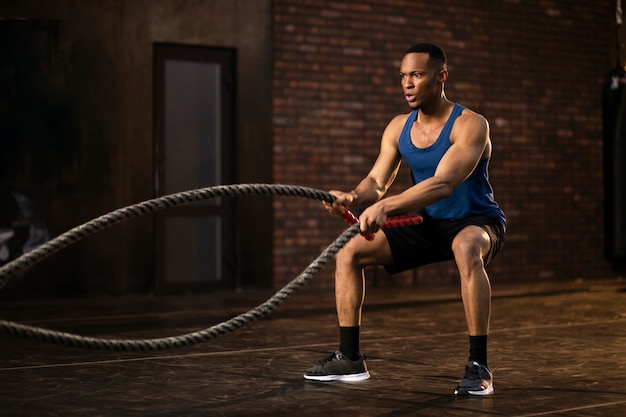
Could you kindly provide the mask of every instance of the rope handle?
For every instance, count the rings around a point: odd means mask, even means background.
[[[384,228],[399,227],[404,226],[421,224],[423,221],[423,217],[418,214],[411,214],[405,215],[391,217],[387,219],[383,226]],[[341,215],[348,225],[353,225],[358,223],[357,217],[346,207],[344,207],[344,211]],[[366,240],[371,241],[374,239],[375,235],[374,233],[360,233]]]

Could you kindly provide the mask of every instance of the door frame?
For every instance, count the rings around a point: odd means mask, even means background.
[[[221,198],[219,207],[204,205],[181,206],[169,208],[155,214],[155,293],[199,292],[213,290],[227,290],[235,288],[237,279],[235,237],[235,200],[227,198]],[[169,60],[214,63],[220,64],[221,70],[221,131],[221,141],[220,145],[221,157],[221,184],[235,183],[236,158],[234,145],[236,141],[235,121],[236,109],[236,50],[231,48],[212,47],[166,43],[155,43],[153,47],[154,157],[154,193],[156,197],[164,195],[164,184],[165,120],[165,63]],[[220,216],[221,220],[221,268],[222,276],[219,281],[207,282],[167,282],[165,275],[165,220],[168,216],[187,217]]]

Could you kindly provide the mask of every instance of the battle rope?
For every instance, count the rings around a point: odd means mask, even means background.
[[[251,310],[207,329],[178,336],[150,339],[137,340],[131,339],[107,339],[88,337],[62,332],[53,331],[6,321],[0,321],[0,329],[10,335],[31,339],[77,347],[121,351],[153,351],[186,346],[203,342],[233,331],[270,314],[274,309],[306,283],[313,278],[314,274],[330,261],[339,250],[343,246],[359,232],[359,225],[353,225],[347,229],[329,246],[296,278],[263,303]]]
[[[346,245],[360,230],[352,214],[349,227],[310,264],[302,273],[267,300],[252,310],[206,329],[178,336],[149,339],[106,339],[83,336],[25,325],[9,321],[0,321],[0,331],[13,336],[84,348],[123,351],[152,351],[187,346],[203,342],[233,331],[249,323],[260,319],[270,314],[280,304],[304,285]],[[275,195],[304,197],[333,203],[335,197],[328,192],[300,186],[273,184],[241,184],[209,187],[163,196],[113,211],[81,225],[66,232],[0,268],[0,288],[14,275],[39,262],[62,249],[78,241],[124,220],[178,205],[214,197],[228,197],[246,195]],[[387,223],[392,227],[409,224],[417,224],[422,222],[421,216],[405,217],[396,222],[392,220]]]
[[[223,185],[191,190],[159,197],[122,208],[108,213],[76,227],[64,233],[16,259],[0,268],[0,289],[4,286],[9,278],[68,246],[99,231],[103,230],[124,220],[161,210],[167,208],[215,197],[227,197],[257,195],[275,195],[304,197],[333,203],[335,197],[327,192],[311,188],[290,185],[272,184],[237,184],[235,185]]]

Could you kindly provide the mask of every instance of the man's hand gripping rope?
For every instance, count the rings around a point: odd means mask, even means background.
[[[408,215],[396,216],[388,218],[384,224],[382,228],[399,227],[404,226],[421,224],[423,221],[423,217],[418,214],[410,214]],[[346,207],[344,205],[343,211],[341,215],[348,225],[357,224],[359,221],[355,215]],[[371,241],[374,239],[375,235],[374,233],[360,233],[366,240]]]

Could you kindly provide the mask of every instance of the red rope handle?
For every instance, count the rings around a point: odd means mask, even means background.
[[[383,226],[384,228],[397,227],[421,224],[423,221],[423,217],[418,214],[411,214],[399,216],[391,217],[387,219]],[[352,225],[358,223],[356,216],[345,206],[342,214],[342,218],[346,221],[348,225]],[[375,235],[371,233],[362,234],[365,239],[369,241],[373,240]]]

